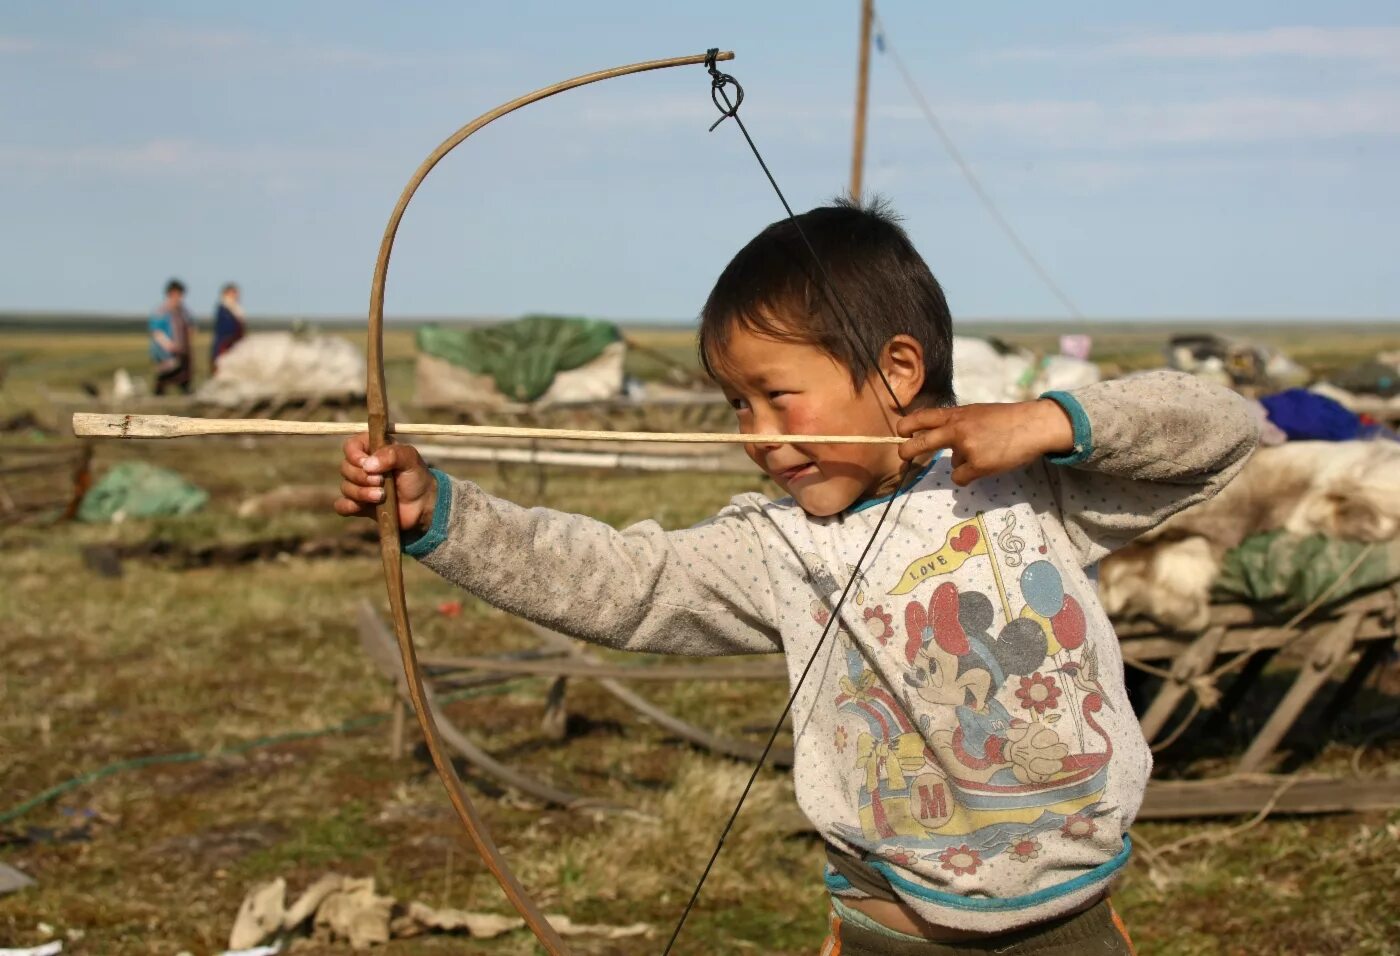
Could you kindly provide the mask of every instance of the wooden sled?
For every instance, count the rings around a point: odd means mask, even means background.
[[[564,703],[569,680],[592,680],[645,719],[684,741],[716,753],[752,762],[759,758],[762,744],[717,734],[682,719],[651,702],[627,685],[627,681],[726,680],[787,681],[781,660],[756,661],[744,665],[691,662],[671,657],[666,663],[628,666],[604,662],[580,643],[542,627],[528,625],[540,639],[539,649],[488,656],[423,656],[419,658],[430,703],[444,741],[479,772],[546,803],[566,808],[621,812],[629,808],[585,797],[536,779],[495,759],[466,732],[455,726],[436,703],[437,696],[453,690],[498,684],[525,674],[552,678],[541,726],[549,735],[561,737],[567,716]],[[409,703],[395,637],[367,600],[357,610],[357,632],[363,649],[376,668],[395,685],[390,747],[393,759],[402,757]],[[775,746],[768,759],[771,766],[791,766],[791,746]]]
[[[1214,605],[1208,626],[1199,634],[1175,633],[1148,622],[1128,622],[1117,627],[1130,678],[1136,674],[1159,678],[1161,683],[1141,711],[1140,721],[1145,738],[1159,751],[1171,746],[1203,714],[1218,728],[1242,708],[1267,667],[1274,660],[1297,662],[1299,670],[1289,689],[1233,767],[1235,773],[1256,773],[1268,764],[1309,703],[1334,679],[1341,681],[1326,708],[1324,721],[1334,722],[1372,673],[1396,648],[1400,585],[1351,598],[1318,612],[1291,628],[1246,603]]]
[[[1145,621],[1118,625],[1127,672],[1161,680],[1139,712],[1144,734],[1156,751],[1171,746],[1202,715],[1219,722],[1241,707],[1271,659],[1297,660],[1300,668],[1287,693],[1227,776],[1193,780],[1151,780],[1138,820],[1240,815],[1247,813],[1334,813],[1400,807],[1400,782],[1260,773],[1308,705],[1333,678],[1342,681],[1326,708],[1325,720],[1334,720],[1396,646],[1400,588],[1361,595],[1311,616],[1304,625],[1287,629],[1247,604],[1214,606],[1209,626],[1200,634],[1179,634]],[[639,666],[606,663],[578,641],[530,624],[541,643],[536,651],[495,656],[423,658],[421,663],[432,687],[442,689],[502,681],[524,673],[553,677],[543,720],[546,731],[562,735],[565,689],[569,680],[592,679],[627,706],[680,739],[713,752],[751,762],[757,759],[762,746],[706,731],[656,706],[627,685],[630,680],[787,680],[781,661],[758,661],[742,666],[676,661]],[[548,803],[569,807],[588,806],[616,810],[535,780],[501,764],[435,710],[444,738],[479,771]],[[399,687],[403,678],[393,636],[366,601],[359,610],[359,639],[381,671]],[[395,756],[402,754],[406,698],[401,689],[396,698],[391,747]],[[771,764],[791,766],[791,747],[773,750]]]

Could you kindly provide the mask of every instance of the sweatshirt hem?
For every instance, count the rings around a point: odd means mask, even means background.
[[[974,897],[930,888],[901,875],[899,869],[883,861],[868,861],[869,866],[882,874],[898,892],[915,901],[958,910],[982,912],[1001,912],[1030,909],[1105,883],[1130,859],[1132,847],[1130,838],[1124,835],[1122,848],[1118,854],[1097,867],[1067,881],[1029,893],[1011,897]],[[824,878],[827,889],[834,895],[849,895],[854,888],[850,881],[838,873],[827,873]]]

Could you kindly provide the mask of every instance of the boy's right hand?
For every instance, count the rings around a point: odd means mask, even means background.
[[[425,533],[431,526],[437,494],[437,483],[414,446],[394,443],[383,446],[371,455],[369,451],[369,437],[367,432],[351,436],[343,445],[344,459],[341,464],[341,496],[334,504],[335,511],[342,516],[373,517],[377,505],[383,501],[385,476],[392,473],[395,480],[400,530],[417,530]]]

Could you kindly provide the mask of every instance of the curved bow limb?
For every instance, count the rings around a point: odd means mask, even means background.
[[[436,770],[444,782],[452,804],[471,841],[515,908],[551,956],[567,956],[568,949],[507,865],[451,763],[426,698],[423,679],[416,657],[404,589],[396,488],[392,478],[384,483],[385,499],[376,509],[383,567],[397,641],[403,660],[408,691]],[[385,229],[374,272],[370,303],[367,348],[367,397],[370,450],[378,449],[389,442],[388,402],[383,360],[383,309],[385,284],[393,242],[404,212],[421,183],[442,158],[471,135],[497,119],[527,105],[571,89],[612,78],[669,67],[706,64],[708,54],[655,60],[607,69],[570,79],[519,97],[480,116],[445,140],[420,166],[405,187]],[[734,54],[725,51],[714,57],[718,60],[731,60]]]

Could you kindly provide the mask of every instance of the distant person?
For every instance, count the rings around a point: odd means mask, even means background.
[[[167,387],[175,387],[185,394],[191,393],[193,380],[192,357],[193,322],[184,304],[185,286],[177,279],[171,279],[165,286],[165,297],[149,318],[150,353],[155,366],[155,395],[163,395]]]
[[[211,357],[211,372],[217,372],[219,358],[228,351],[246,335],[246,328],[239,287],[231,282],[224,285],[215,312],[213,324],[213,339]]]

